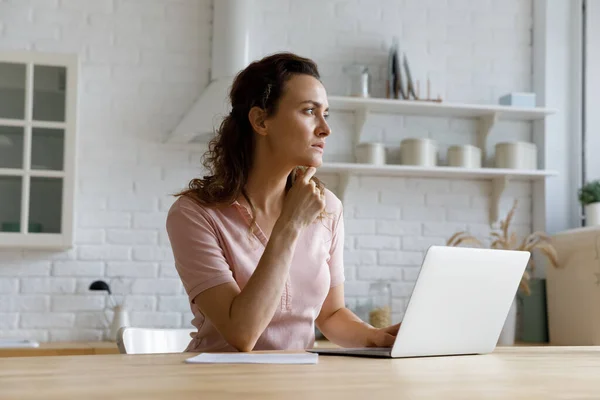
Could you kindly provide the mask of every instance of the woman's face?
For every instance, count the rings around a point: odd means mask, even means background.
[[[328,104],[326,91],[320,81],[310,75],[294,75],[286,84],[278,105],[276,112],[265,120],[265,140],[271,154],[281,163],[289,164],[290,167],[301,166],[312,166],[317,167],[321,165],[326,138],[331,132],[326,120],[328,113]]]

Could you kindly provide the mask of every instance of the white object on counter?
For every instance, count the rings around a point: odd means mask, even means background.
[[[318,364],[318,354],[310,353],[273,354],[232,353],[201,353],[200,355],[185,359],[186,363],[214,363],[237,364]]]
[[[121,305],[116,305],[113,309],[114,313],[113,318],[110,329],[109,340],[116,341],[117,339],[118,332],[121,327],[127,327],[130,325],[128,311]]]
[[[39,343],[38,342],[26,339],[1,339],[0,342],[0,348],[35,348],[39,347]]]
[[[600,202],[596,202],[585,205],[585,226],[596,226],[600,225]]]
[[[434,140],[426,138],[409,138],[401,141],[400,154],[401,164],[406,165],[411,165],[429,167],[433,167],[437,165],[437,156],[438,152],[437,148],[437,144]]]
[[[527,142],[502,142],[495,145],[495,166],[498,168],[516,169],[527,170],[533,170],[537,169],[537,148],[535,144]]]
[[[372,164],[377,165],[385,165],[386,161],[385,146],[381,143],[360,143],[356,146],[355,153],[356,159],[358,163]]]
[[[456,145],[448,148],[447,158],[448,160],[448,165],[453,167],[472,168],[481,168],[481,157],[482,159],[481,149],[478,147],[470,145]]]

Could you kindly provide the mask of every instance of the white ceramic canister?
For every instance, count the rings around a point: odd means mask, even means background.
[[[481,158],[482,156],[481,149],[478,147],[470,145],[455,145],[448,148],[447,156],[448,166],[454,167],[471,168],[481,168]]]
[[[385,146],[381,143],[370,143],[360,143],[356,146],[355,151],[356,161],[359,163],[379,165],[385,165],[386,159]]]
[[[502,142],[495,145],[495,166],[498,168],[518,169],[527,170],[533,170],[537,169],[537,148],[535,144],[527,142]]]
[[[437,165],[437,144],[434,140],[426,138],[409,138],[401,141],[400,150],[400,154],[401,164],[406,165],[411,165],[427,167],[433,167]]]

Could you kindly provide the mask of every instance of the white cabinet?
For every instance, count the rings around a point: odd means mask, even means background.
[[[76,132],[78,65],[77,56],[31,52],[0,52],[0,247],[62,249],[71,247],[73,238]]]

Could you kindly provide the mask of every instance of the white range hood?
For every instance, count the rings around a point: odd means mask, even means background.
[[[230,107],[228,95],[234,76],[249,64],[249,43],[251,24],[252,0],[214,0],[214,7],[210,82],[167,139],[167,143],[188,143],[200,135],[210,137],[224,116],[230,112]]]

